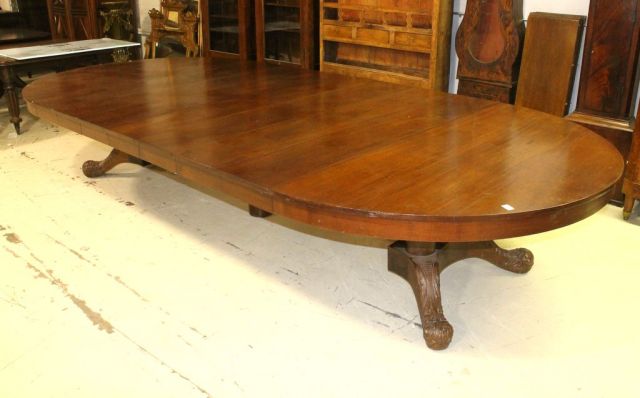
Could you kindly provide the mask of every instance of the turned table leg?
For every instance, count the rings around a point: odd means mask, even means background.
[[[20,124],[22,120],[20,117],[19,100],[13,72],[10,67],[5,66],[5,67],[0,68],[0,78],[2,85],[2,87],[7,99],[7,103],[10,117],[10,121],[14,126],[16,133],[20,135]]]
[[[83,163],[82,168],[84,175],[91,178],[100,177],[116,166],[122,163],[132,163],[144,166],[148,165],[149,163],[136,157],[127,154],[116,149],[113,149],[110,153],[104,160],[100,161],[89,160]]]
[[[452,243],[431,243],[398,241],[388,247],[388,269],[405,279],[411,286],[417,302],[423,328],[423,336],[428,347],[437,350],[445,349],[449,345],[453,335],[453,328],[445,318],[441,303],[440,281],[439,276],[444,269],[455,262],[468,258],[474,257],[483,259],[503,269],[517,273],[527,273],[533,265],[533,255],[529,250],[520,248],[511,250],[506,250],[499,247],[492,241],[486,242]]]

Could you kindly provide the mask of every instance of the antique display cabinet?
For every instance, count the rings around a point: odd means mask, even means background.
[[[201,8],[203,54],[207,56],[215,54],[237,56],[244,60],[255,57],[253,11],[253,4],[251,0],[203,0]]]
[[[391,82],[409,84],[445,90],[448,86],[452,9],[452,0],[321,0],[320,53],[320,70],[366,77]]]
[[[313,5],[317,3],[312,0],[256,0],[255,7],[256,39],[256,57],[258,61],[273,61],[297,64],[305,68],[312,69],[316,63],[317,44],[313,37],[316,25],[315,21],[317,12]]]
[[[105,36],[113,36],[111,31],[104,32],[105,23],[109,20],[108,27],[122,26],[124,31],[118,34],[117,39],[130,40],[136,35],[137,7],[133,0],[46,0],[51,35],[54,40],[82,40],[99,38]]]

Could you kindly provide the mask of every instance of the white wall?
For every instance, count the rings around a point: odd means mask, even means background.
[[[589,0],[523,0],[524,16],[526,17],[531,12],[536,11],[558,13],[568,14],[587,15],[589,4]],[[463,13],[466,6],[466,0],[454,0],[454,10]]]
[[[11,1],[9,0],[0,0],[0,9],[3,11],[11,11]]]
[[[138,13],[139,17],[138,31],[141,35],[148,36],[150,29],[150,19],[148,13],[152,8],[160,9],[160,0],[137,0],[139,11]]]

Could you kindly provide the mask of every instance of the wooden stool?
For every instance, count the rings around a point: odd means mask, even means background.
[[[640,123],[636,122],[633,134],[630,152],[627,159],[622,191],[625,195],[623,211],[623,217],[625,220],[629,218],[636,198],[640,200]]]

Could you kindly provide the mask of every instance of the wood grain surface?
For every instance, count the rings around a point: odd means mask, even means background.
[[[633,118],[637,68],[640,55],[640,2],[636,0],[619,1],[591,0],[590,5],[580,79],[580,87],[577,101],[576,110],[581,113],[628,120]]]
[[[622,175],[623,161],[616,149],[603,138],[576,124],[537,111],[483,100],[292,67],[247,63],[226,59],[170,59],[143,60],[122,65],[102,65],[43,77],[27,87],[23,93],[30,112],[203,185],[224,191],[260,209],[328,229],[388,239],[435,242],[479,241],[524,235],[564,226],[593,214],[607,202],[612,187]]]
[[[494,100],[506,103],[514,103],[520,63],[520,57],[524,35],[523,8],[523,0],[467,0],[464,16],[456,35],[455,47],[459,60],[457,74],[459,81],[458,94]]]
[[[586,17],[583,16],[533,12],[528,15],[527,29],[519,74],[518,87],[515,104],[546,112],[558,116],[565,116],[568,111],[572,93],[577,61],[582,40],[582,32]]]

